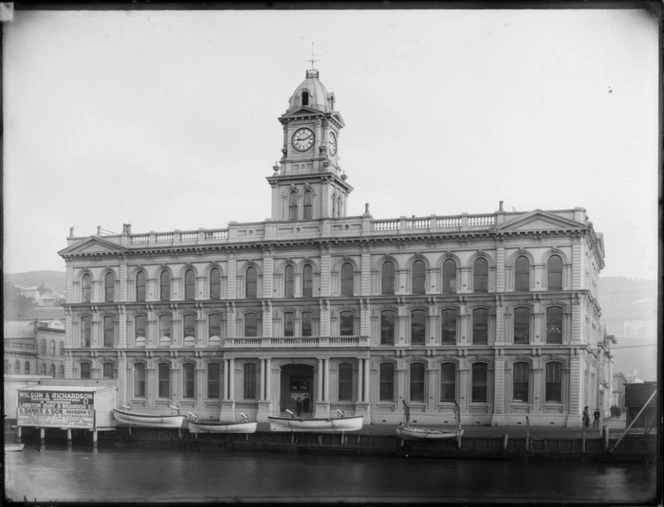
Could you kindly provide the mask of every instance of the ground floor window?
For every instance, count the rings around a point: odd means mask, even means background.
[[[380,363],[379,384],[379,401],[394,401],[394,365],[390,363]]]
[[[220,365],[216,363],[208,364],[208,398],[214,399],[218,399],[220,396]]]
[[[513,401],[525,402],[529,402],[529,375],[530,369],[528,363],[522,362],[514,363],[513,374]]]
[[[111,363],[104,363],[103,366],[103,378],[106,379],[113,379],[114,377],[114,365]]]
[[[561,363],[556,362],[552,362],[546,364],[546,371],[545,402],[553,402],[562,403],[562,367]]]
[[[194,398],[195,388],[195,373],[194,364],[190,363],[186,363],[182,365],[183,379],[183,398]]]
[[[80,368],[80,378],[83,379],[90,379],[91,377],[91,367],[90,363],[81,363]],[[45,370],[46,366],[44,363],[42,366],[43,373],[45,374]]]
[[[170,398],[170,364],[166,363],[160,363],[158,366],[158,397],[163,398]]]
[[[425,398],[425,368],[423,363],[413,363],[410,367],[410,401],[424,402]]]
[[[456,401],[456,365],[452,363],[445,363],[441,365],[441,388],[440,401],[444,402]]]
[[[256,378],[256,365],[253,363],[248,363],[244,365],[244,399],[257,399],[256,389],[257,385]]]
[[[472,387],[471,402],[487,402],[487,376],[488,368],[486,363],[476,363],[472,365]]]
[[[352,401],[352,378],[353,368],[352,364],[348,363],[340,363],[339,366],[338,393],[339,391],[338,397],[339,401]]]
[[[134,397],[145,397],[145,364],[141,363],[137,363],[134,367]]]

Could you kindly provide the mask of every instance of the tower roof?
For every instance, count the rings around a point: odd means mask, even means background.
[[[290,98],[287,113],[291,112],[304,106],[326,112],[330,112],[334,111],[334,94],[328,92],[324,85],[320,82],[318,70],[312,69],[306,70],[306,77],[296,89]]]

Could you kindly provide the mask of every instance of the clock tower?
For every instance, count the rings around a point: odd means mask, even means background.
[[[319,72],[314,69],[306,70],[306,78],[296,89],[290,98],[288,109],[279,119],[283,127],[282,159],[274,168],[274,174],[267,179],[272,188],[272,219],[279,221],[312,220],[324,218],[337,218],[346,216],[346,200],[352,189],[338,163],[339,130],[345,126],[341,114],[335,111],[335,95],[328,92],[319,79]]]

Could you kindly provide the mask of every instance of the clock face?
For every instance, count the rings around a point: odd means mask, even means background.
[[[303,152],[309,150],[313,146],[314,140],[314,132],[307,128],[300,128],[293,134],[292,139],[292,144],[294,148],[298,151]]]
[[[336,136],[334,132],[330,132],[329,135],[329,151],[332,156],[336,155],[337,149],[337,140]]]

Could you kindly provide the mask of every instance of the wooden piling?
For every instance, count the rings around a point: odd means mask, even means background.
[[[508,447],[509,436],[508,434],[504,434],[503,439],[503,451],[506,452]]]

